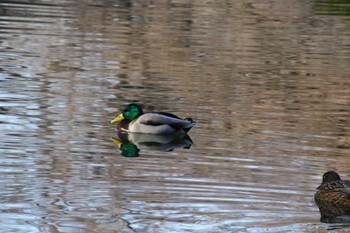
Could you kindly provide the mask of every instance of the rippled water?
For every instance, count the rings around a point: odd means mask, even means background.
[[[328,170],[337,170],[345,179],[350,177],[349,149],[350,145],[349,121],[350,107],[350,52],[349,3],[345,1],[307,1],[303,0],[281,1],[127,1],[8,0],[0,2],[0,159],[0,232],[230,232],[322,232],[333,229],[349,230],[349,223],[321,223],[319,211],[313,201],[313,196],[324,172]],[[186,138],[131,138],[124,145],[137,146],[137,157],[126,157],[114,139],[118,136],[110,122],[130,102],[138,102],[148,111],[168,111],[183,117],[191,117],[198,122]]]

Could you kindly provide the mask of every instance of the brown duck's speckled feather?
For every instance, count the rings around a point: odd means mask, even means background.
[[[338,188],[350,188],[350,181],[346,180],[336,180],[338,181],[333,181],[325,183],[320,185],[317,189],[323,189],[332,190]]]
[[[318,189],[314,197],[316,203],[319,209],[322,216],[331,216],[346,215],[350,214],[350,181],[346,180],[341,180],[340,177],[331,179],[327,179],[327,175],[334,173],[337,175],[335,172],[325,172],[323,179],[323,183],[316,189]]]

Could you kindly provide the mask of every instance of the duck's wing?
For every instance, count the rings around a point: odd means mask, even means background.
[[[182,119],[177,116],[173,114],[166,112],[155,112],[155,114],[159,114],[173,118],[180,119]]]
[[[189,128],[194,126],[195,122],[191,120],[183,119],[180,118],[172,114],[168,113],[145,113],[138,118],[137,121],[140,124],[156,126],[164,125],[168,125],[174,128]]]

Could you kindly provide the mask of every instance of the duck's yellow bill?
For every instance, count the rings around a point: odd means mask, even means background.
[[[120,114],[120,115],[111,121],[111,123],[115,123],[123,120],[124,119],[126,118],[122,115],[124,114]]]
[[[119,140],[115,138],[111,137],[110,138],[114,143],[118,145],[119,149],[123,143]]]

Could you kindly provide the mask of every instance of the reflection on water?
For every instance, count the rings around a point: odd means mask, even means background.
[[[126,157],[138,157],[140,150],[170,151],[172,151],[177,148],[181,148],[188,149],[192,146],[193,142],[188,134],[181,133],[162,135],[142,134],[126,133],[118,132],[118,138],[111,137],[111,140],[118,145],[122,155]]]
[[[344,16],[349,16],[350,14],[350,6],[348,1],[346,0],[324,1],[326,0],[316,0],[315,3],[315,8],[317,12],[317,14],[331,15]],[[349,18],[346,19],[349,20]]]
[[[342,174],[350,174],[349,147],[349,130],[350,96],[348,92],[350,67],[349,60],[350,54],[349,3],[345,1],[308,1],[302,0],[280,1],[158,1],[124,1],[8,0],[0,2],[0,163],[1,186],[0,195],[0,229],[4,232],[285,232],[323,232],[327,229],[347,228],[341,223],[320,223],[320,214],[312,199],[320,178],[326,170],[335,170]],[[192,116],[199,124],[190,132],[195,145],[186,150],[192,143],[190,138],[182,140],[127,138],[130,147],[137,146],[141,157],[131,158],[122,156],[110,138],[118,138],[109,121],[119,107],[132,102],[141,102],[148,111],[160,109],[179,115]],[[126,142],[119,138],[121,148]],[[155,141],[157,149],[149,148]]]

